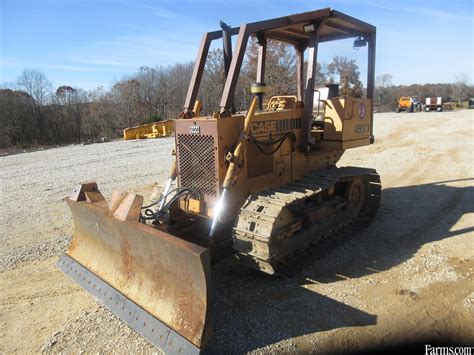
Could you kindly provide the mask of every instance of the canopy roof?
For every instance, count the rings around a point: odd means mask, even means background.
[[[266,37],[294,44],[309,40],[309,34],[304,31],[304,26],[313,23],[321,22],[323,26],[321,27],[319,35],[319,42],[362,36],[375,32],[376,28],[370,24],[329,8],[297,14],[282,17],[248,24],[251,33],[257,34],[259,32],[264,33]]]
[[[226,79],[220,103],[221,113],[230,112],[233,102],[233,98],[245,53],[249,37],[255,35],[258,39],[259,50],[256,82],[264,82],[266,44],[268,39],[273,39],[294,45],[297,53],[297,94],[298,100],[303,101],[303,88],[306,93],[305,107],[312,108],[312,99],[314,88],[314,80],[308,80],[313,77],[316,66],[318,43],[357,37],[363,37],[368,46],[368,64],[367,97],[372,98],[373,94],[375,66],[375,49],[376,27],[350,16],[330,8],[326,8],[318,10],[250,23],[244,24],[238,27],[230,28],[225,25],[221,24],[222,30],[205,33],[201,42],[183,111],[185,115],[192,117],[192,109],[195,102],[210,46],[211,41],[224,37],[224,62],[226,69]],[[304,51],[308,50],[308,62],[307,79],[303,80]],[[232,53],[230,36],[237,35],[234,54]],[[314,29],[306,28],[304,27],[314,24]],[[305,115],[311,115],[309,111]]]
[[[246,24],[241,26],[246,26],[251,35],[264,34],[266,38],[273,39],[293,44],[303,44],[309,40],[310,34],[305,32],[304,26],[314,23],[315,24],[320,23],[323,25],[320,30],[319,35],[319,42],[323,42],[360,36],[364,37],[367,35],[376,31],[375,27],[365,22],[330,8],[325,8],[318,10],[302,13],[261,21]],[[208,33],[215,39],[221,37],[221,30]],[[235,27],[231,29],[231,34],[235,35],[239,33],[239,27]]]

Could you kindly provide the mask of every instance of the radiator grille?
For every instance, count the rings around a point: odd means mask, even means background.
[[[182,187],[194,188],[206,195],[217,196],[217,191],[215,159],[214,137],[209,135],[185,134],[178,134],[178,154],[180,182]]]

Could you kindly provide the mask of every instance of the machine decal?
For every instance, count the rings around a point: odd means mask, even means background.
[[[357,126],[356,124],[354,131],[358,134],[368,133],[370,130],[370,125],[368,124],[358,124]]]
[[[361,118],[362,120],[365,116],[365,107],[364,103],[360,103],[359,106],[358,112],[360,120]]]
[[[190,128],[190,134],[200,134],[200,126],[196,125],[191,125]]]
[[[278,131],[277,130],[277,121],[275,120],[273,121],[268,121],[256,122],[252,123],[251,128],[251,133],[254,134],[269,133]]]
[[[301,128],[301,118],[294,118],[290,119],[254,122],[251,126],[251,130],[250,130],[252,134],[260,134],[277,132],[282,131],[288,131]]]

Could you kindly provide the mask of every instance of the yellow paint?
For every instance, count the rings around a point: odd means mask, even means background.
[[[174,132],[174,120],[166,120],[164,121],[156,122],[139,126],[124,129],[123,132],[125,140],[142,139],[147,138],[157,138],[171,136]]]
[[[326,105],[324,121],[324,140],[332,142],[346,142],[356,140],[360,140],[369,145],[371,117],[372,113],[371,100],[362,98],[335,98],[327,101]],[[336,147],[330,146],[334,149]],[[340,147],[338,149],[344,149]]]
[[[412,98],[410,97],[401,97],[399,100],[399,107],[408,108],[411,106],[412,102]]]
[[[198,200],[193,199],[191,198],[187,198],[189,199],[179,201],[180,207],[181,209],[193,212],[199,214],[201,213],[201,202]]]

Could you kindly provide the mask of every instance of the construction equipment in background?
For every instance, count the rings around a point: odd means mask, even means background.
[[[398,111],[399,113],[403,111],[407,112],[411,112],[420,111],[420,102],[418,98],[416,97],[400,97],[398,101]]]
[[[242,264],[269,274],[275,274],[300,256],[301,251],[351,224],[365,225],[375,216],[381,197],[381,179],[374,169],[353,167],[335,167],[345,150],[373,144],[373,107],[376,31],[374,26],[337,11],[328,8],[244,25],[237,28],[222,26],[222,30],[205,33],[202,39],[182,113],[175,123],[176,156],[166,187],[160,199],[144,205],[142,195],[114,190],[108,204],[94,182],[78,185],[66,200],[74,218],[74,236],[66,253],[61,256],[58,266],[129,325],[165,353],[198,353],[210,337],[211,265],[233,253]],[[365,98],[340,97],[336,85],[315,89],[318,43],[354,38],[354,48],[367,47],[367,85]],[[211,42],[222,37],[229,44],[231,36],[237,36],[234,53],[230,53],[230,45],[224,46],[225,82],[218,111],[211,116],[199,118],[194,108]],[[296,56],[296,91],[294,95],[274,96],[263,109],[261,101],[265,91],[266,45],[270,39],[294,45]],[[247,112],[233,112],[234,95],[250,36],[257,38],[258,47],[257,76],[252,91],[255,95]]]
[[[169,120],[161,121],[128,128],[124,129],[123,132],[124,140],[129,140],[151,138],[158,138],[171,136],[174,132],[174,120]]]
[[[422,108],[421,106],[422,106],[420,99],[418,96],[412,96],[413,108],[413,112],[421,112]]]
[[[153,138],[167,137],[173,135],[175,130],[174,127],[174,120],[170,119],[168,120],[160,121],[152,123],[124,129],[123,131],[124,139],[127,140]],[[192,110],[194,117],[199,117],[202,107],[202,103],[197,99]]]
[[[441,112],[443,109],[443,102],[442,97],[427,97],[425,100],[425,106],[424,108],[426,112],[434,111]]]
[[[442,111],[451,111],[455,110],[455,109],[457,105],[457,103],[455,102],[446,102],[448,103],[443,103]]]

